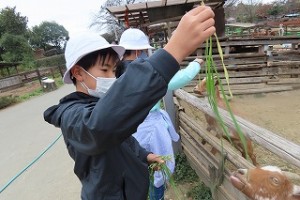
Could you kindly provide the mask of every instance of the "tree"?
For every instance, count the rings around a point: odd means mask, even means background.
[[[30,35],[30,41],[29,39],[30,45],[34,48],[41,48],[47,51],[54,48],[58,51],[61,52],[64,48],[65,44],[69,37],[68,31],[61,25],[60,25],[55,22],[49,22],[45,21],[38,25],[33,27],[31,32]]]
[[[27,17],[23,16],[18,12],[16,12],[16,7],[12,8],[7,7],[3,9],[2,9],[0,13],[0,38],[3,34],[7,33],[17,35],[24,35],[24,37],[27,33],[27,24],[28,20]]]
[[[276,15],[277,17],[280,13],[281,15],[284,8],[283,6],[278,3],[276,3],[271,7],[272,8],[268,10],[268,14],[276,17]]]
[[[21,61],[25,58],[31,58],[32,54],[30,47],[28,44],[27,39],[28,36],[27,23],[28,22],[27,17],[23,16],[18,12],[16,12],[16,7],[11,8],[7,7],[2,9],[0,13],[0,59],[8,62],[12,62]]]
[[[92,24],[91,22],[90,28],[95,27],[99,30],[103,31],[104,30],[106,31],[105,36],[109,36],[110,39],[113,35],[115,38],[115,40],[118,40],[120,35],[121,35],[125,28],[124,24],[120,24],[115,17],[110,14],[106,9],[107,7],[124,5],[127,4],[131,4],[139,2],[146,2],[143,0],[139,0],[141,1],[135,0],[107,0],[100,8],[99,12],[94,15]]]
[[[227,19],[231,17],[235,17],[235,15],[236,5],[241,1],[239,0],[228,0],[226,1],[225,2],[225,3],[223,7],[224,7],[225,16]]]
[[[286,0],[286,3],[280,5],[284,5],[285,11],[286,14],[291,13],[296,13],[300,12],[300,1],[298,0]]]
[[[4,53],[0,55],[2,59],[3,60],[7,62],[17,62],[27,60],[32,60],[33,58],[32,50],[28,43],[27,39],[24,36],[20,35],[16,35],[8,33],[6,33],[1,37],[0,42],[0,46],[4,49]]]
[[[256,18],[256,11],[259,7],[260,4],[261,6],[261,0],[243,0],[243,2],[242,2],[237,5],[237,9],[240,13],[238,15],[239,21],[244,22],[248,22],[252,23],[255,22]]]
[[[270,4],[261,4],[258,7],[257,11],[256,9],[256,16],[260,19],[265,19],[269,16],[269,12],[272,8],[272,5]]]

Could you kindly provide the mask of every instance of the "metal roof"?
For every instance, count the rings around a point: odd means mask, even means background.
[[[118,6],[107,7],[108,11],[120,21],[118,22],[124,23],[126,27],[138,27],[143,29],[152,30],[161,27],[170,22],[172,26],[176,27],[181,18],[185,13],[193,8],[193,6],[200,4],[201,0],[162,0],[160,1],[151,1],[140,3],[133,4],[129,4]],[[216,7],[224,4],[225,0],[204,0],[204,3],[212,7]]]

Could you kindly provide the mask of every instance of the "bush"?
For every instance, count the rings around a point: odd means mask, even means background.
[[[64,54],[58,54],[60,55],[55,55],[50,57],[46,57],[41,59],[36,60],[36,65],[38,68],[41,67],[47,67],[58,66],[65,65],[65,61]]]
[[[174,175],[174,179],[177,184],[182,183],[194,183],[197,185],[191,189],[187,192],[187,196],[192,198],[194,200],[212,200],[212,197],[210,189],[201,181],[199,180],[198,176],[189,164],[184,153],[179,153],[181,154],[177,154],[175,158],[176,164]]]
[[[17,97],[11,95],[9,96],[0,97],[0,109],[2,109],[11,105],[18,102],[18,101]]]
[[[205,185],[203,182],[199,182],[196,186],[189,191],[188,191],[187,195],[188,197],[192,197],[193,200],[212,200],[212,195],[210,189],[206,186]]]
[[[176,165],[174,175],[174,180],[177,182],[185,183],[188,182],[194,182],[198,181],[198,177],[194,170],[191,168],[188,162],[184,153],[180,153],[176,155],[175,160]]]

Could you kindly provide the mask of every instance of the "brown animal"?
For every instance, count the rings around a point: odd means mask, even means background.
[[[220,127],[216,119],[212,117],[205,113],[205,116],[207,124],[207,131],[211,132],[212,130],[216,132],[218,138],[222,137],[228,140],[229,141],[231,140],[237,149],[241,152],[243,157],[247,158],[246,152],[241,141],[239,136],[236,130],[229,128],[229,137],[223,134],[223,132]],[[246,144],[247,152],[249,156],[252,161],[253,165],[258,166],[258,164],[256,160],[256,155],[254,154],[252,142],[249,138],[246,137]],[[221,98],[218,86],[219,84],[218,80],[216,78],[215,86],[216,98],[218,107],[223,108],[221,109],[227,110],[227,107],[225,101]],[[194,93],[198,94],[203,95],[204,91],[206,91],[206,78],[204,78],[194,89]],[[213,149],[212,153],[216,154],[215,149]],[[236,110],[232,112],[236,114]]]
[[[256,37],[269,36],[276,36],[277,31],[272,31],[272,29],[268,28],[270,29],[262,30],[257,30],[251,34],[252,37]]]
[[[232,174],[230,177],[230,180],[234,187],[235,187],[243,193],[252,200],[300,200],[300,186],[296,185],[291,182],[291,178],[295,179],[299,179],[299,175],[293,174],[287,172],[281,171],[278,167],[272,166],[266,166],[261,168],[247,169],[240,169]]]

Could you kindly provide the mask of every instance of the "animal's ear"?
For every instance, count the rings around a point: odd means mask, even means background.
[[[300,200],[300,186],[296,185],[294,185],[293,190],[293,196],[295,199],[299,199]]]

